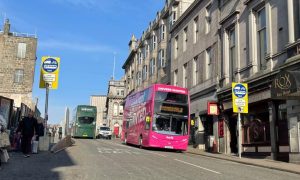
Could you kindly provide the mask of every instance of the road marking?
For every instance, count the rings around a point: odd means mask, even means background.
[[[149,153],[160,156],[165,157],[166,157],[168,156],[157,153],[151,152],[147,152]]]
[[[132,147],[127,145],[121,144],[119,144],[115,142],[104,142],[107,144],[114,145],[130,149],[135,150],[135,152],[133,152],[129,150],[129,155],[130,153],[130,152],[134,154],[134,153],[139,154],[141,153],[138,153],[141,152],[143,152],[156,155],[163,157],[168,157],[165,155],[149,151],[144,151],[140,149],[139,149],[136,147]],[[137,151],[138,151],[140,151],[138,152]]]
[[[186,164],[199,168],[204,170],[212,172],[217,174],[221,174],[222,173],[213,170],[202,167],[197,165],[193,164],[183,161],[176,159],[173,160]]]
[[[106,154],[134,154],[138,155],[142,153],[134,151],[133,151],[126,149],[122,149],[112,148],[114,149],[108,148],[100,148],[98,147],[97,149],[99,153]]]
[[[143,151],[139,149],[135,147],[131,147],[127,145],[121,144],[123,145],[113,142],[109,142],[109,144],[114,145],[115,145],[128,148],[130,149],[139,150],[137,151]],[[164,157],[168,157],[165,155],[164,155],[157,153],[149,151],[144,151],[142,152],[146,152],[152,154],[153,154]]]

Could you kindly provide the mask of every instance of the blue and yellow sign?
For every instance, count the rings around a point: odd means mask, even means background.
[[[42,56],[42,61],[40,73],[40,82],[39,87],[42,88],[46,88],[46,84],[48,84],[50,89],[57,89],[58,85],[58,80],[60,65],[60,58],[58,57],[54,57],[44,56],[43,58]]]
[[[248,113],[248,85],[245,83],[232,83],[232,98],[233,112],[238,113]]]

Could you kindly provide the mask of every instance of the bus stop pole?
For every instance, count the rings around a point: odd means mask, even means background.
[[[241,158],[241,147],[242,149],[241,142],[242,137],[241,134],[241,113],[238,113],[238,150],[239,158]]]
[[[46,83],[46,93],[45,108],[45,123],[44,132],[44,136],[48,135],[47,134],[47,128],[48,114],[48,104],[49,90],[49,85],[50,84]]]

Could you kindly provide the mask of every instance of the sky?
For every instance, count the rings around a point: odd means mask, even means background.
[[[61,59],[58,90],[50,90],[49,99],[49,123],[59,123],[63,120],[65,108],[69,107],[71,111],[79,104],[89,104],[90,95],[107,95],[108,83],[113,74],[114,55],[115,53],[115,79],[120,79],[124,74],[122,67],[129,54],[129,49],[128,44],[132,33],[139,39],[144,30],[149,26],[149,22],[154,20],[157,12],[163,8],[165,0],[28,0],[24,1],[16,0],[0,0],[0,29],[2,29],[4,20],[6,18],[10,19],[11,31],[23,33],[36,34],[38,39],[37,56],[33,89],[33,98],[38,98],[38,108],[44,115],[45,107],[45,89],[39,89],[39,76],[42,56],[47,56],[60,57]]]

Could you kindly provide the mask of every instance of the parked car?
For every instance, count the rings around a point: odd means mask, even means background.
[[[97,138],[102,139],[100,138],[111,139],[112,133],[111,129],[109,127],[101,126],[98,131]]]

